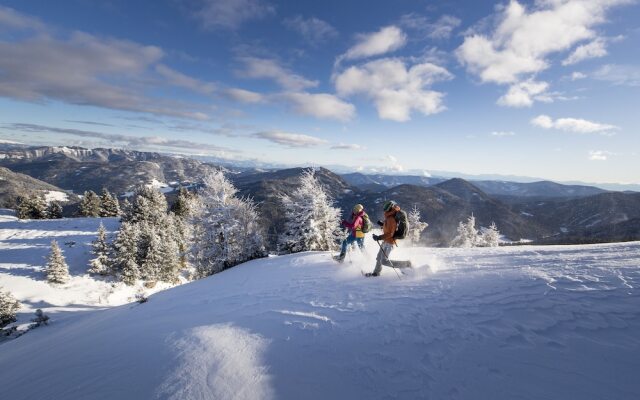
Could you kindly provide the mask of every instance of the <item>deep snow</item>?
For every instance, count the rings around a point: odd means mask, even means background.
[[[393,258],[411,258],[419,267],[400,279],[387,267],[380,278],[363,278],[359,270],[371,271],[377,245],[368,241],[366,255],[355,254],[343,264],[333,262],[328,253],[304,253],[252,261],[208,278],[158,293],[142,304],[132,303],[106,310],[78,313],[0,345],[0,385],[4,397],[14,399],[302,399],[419,399],[640,399],[640,297],[640,242],[588,246],[508,247],[489,249],[397,249]]]

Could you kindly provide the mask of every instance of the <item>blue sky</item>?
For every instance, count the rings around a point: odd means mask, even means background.
[[[471,1],[278,1],[274,0],[42,1],[0,1],[0,140],[36,144],[63,144],[89,147],[110,146],[286,164],[341,165],[365,171],[405,172],[449,170],[472,174],[508,174],[567,181],[640,183],[640,118],[637,111],[640,89],[640,7],[636,0],[556,0],[485,2]]]

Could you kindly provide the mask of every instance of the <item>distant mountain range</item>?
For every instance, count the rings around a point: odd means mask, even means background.
[[[429,245],[446,245],[454,237],[458,223],[473,213],[479,226],[487,227],[494,221],[503,235],[513,241],[524,239],[547,243],[569,243],[640,239],[640,193],[610,192],[597,187],[582,185],[565,185],[548,181],[522,183],[499,180],[468,181],[463,179],[414,175],[396,175],[349,173],[339,175],[326,168],[318,168],[315,173],[343,210],[350,210],[355,203],[362,203],[374,219],[382,218],[381,205],[386,199],[394,199],[406,210],[416,206],[429,226],[422,237]],[[10,207],[20,193],[31,191],[72,191],[80,194],[86,190],[100,191],[103,187],[121,195],[140,184],[163,183],[172,185],[198,183],[206,172],[221,167],[194,159],[154,153],[112,149],[86,149],[78,147],[29,147],[2,144],[0,148],[0,166],[8,168],[0,170],[0,206]],[[274,169],[234,168],[228,174],[243,195],[253,197],[258,203],[273,244],[282,224],[282,212],[278,194],[291,192],[303,168]]]

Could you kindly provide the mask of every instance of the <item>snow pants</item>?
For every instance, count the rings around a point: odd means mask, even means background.
[[[388,243],[386,242],[381,243],[381,247],[378,252],[376,259],[376,265],[373,273],[379,275],[382,269],[382,265],[390,266],[389,258],[390,254],[393,249],[393,244]]]
[[[360,249],[361,250],[363,249],[364,243],[364,238],[357,238],[352,235],[349,235],[348,237],[343,240],[341,250],[340,256],[343,257],[346,255],[347,250],[349,246],[355,242],[356,242]]]

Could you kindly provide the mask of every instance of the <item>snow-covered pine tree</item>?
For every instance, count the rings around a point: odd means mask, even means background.
[[[91,191],[85,191],[82,199],[79,206],[79,215],[86,217],[99,217],[101,205],[100,198],[96,193],[90,190]]]
[[[16,312],[21,306],[19,301],[9,292],[2,291],[0,287],[0,329],[11,323],[16,321]]]
[[[65,284],[70,278],[68,266],[64,257],[62,251],[54,239],[51,243],[51,249],[48,258],[46,268],[47,279],[49,283]]]
[[[117,235],[113,243],[113,259],[110,264],[112,268],[112,273],[117,273],[126,284],[130,285],[134,284],[137,279],[140,279],[140,267],[138,263],[138,240],[140,233],[137,224],[125,221],[121,225]]]
[[[183,218],[187,218],[190,216],[192,208],[194,207],[194,195],[189,192],[186,188],[181,186],[179,190],[178,195],[176,200],[171,207],[171,211],[177,216]]]
[[[47,218],[47,204],[43,197],[37,194],[31,194],[21,198],[18,206],[17,213],[18,218],[23,219],[43,219]]]
[[[109,246],[107,243],[106,234],[106,230],[103,224],[100,223],[97,234],[97,238],[92,243],[92,254],[96,257],[90,261],[90,267],[88,271],[90,273],[100,275],[107,275],[111,273],[111,269],[109,263]]]
[[[48,205],[46,210],[47,218],[52,219],[62,219],[63,209],[59,202],[55,201],[51,201]]]
[[[420,242],[421,235],[428,225],[426,222],[421,222],[421,214],[416,205],[414,204],[413,208],[408,214],[408,224],[410,228],[408,234],[408,238],[410,243],[415,246]]]
[[[334,249],[342,234],[340,226],[340,209],[333,206],[333,201],[316,177],[314,169],[307,169],[300,175],[300,185],[290,194],[282,194],[280,197],[283,207],[285,222],[284,232],[279,237],[279,247],[281,251],[291,253],[306,251],[326,251]]]
[[[234,186],[224,175],[223,171],[216,171],[206,175],[204,179],[204,186],[198,193],[198,200],[191,219],[192,227],[193,244],[191,250],[191,257],[199,277],[210,275],[244,262],[265,255],[264,242],[257,209],[252,200],[236,198],[237,190]]]
[[[135,190],[132,204],[128,212],[128,216],[122,218],[127,221],[138,222],[145,221],[155,226],[159,226],[162,222],[167,213],[168,205],[165,196],[156,188],[144,186],[140,186]]]
[[[499,245],[500,233],[494,221],[489,228],[484,229],[480,236],[479,245],[485,247],[498,247]]]
[[[120,215],[120,209],[119,202],[116,196],[112,194],[104,187],[100,196],[100,217],[114,217]]]
[[[131,203],[128,198],[125,198],[122,202],[122,203],[120,207],[120,221],[122,222],[129,221],[129,218],[131,218],[133,213],[133,207]]]
[[[468,248],[477,246],[480,240],[479,234],[475,226],[475,217],[473,215],[469,216],[466,222],[460,222],[457,229],[457,236],[452,240],[451,245],[453,247],[461,247]]]
[[[155,281],[159,280],[172,283],[176,282],[181,265],[180,264],[178,247],[176,242],[167,229],[151,233],[149,236],[147,251],[145,257],[142,261],[140,270],[141,274],[141,278],[150,281]]]

